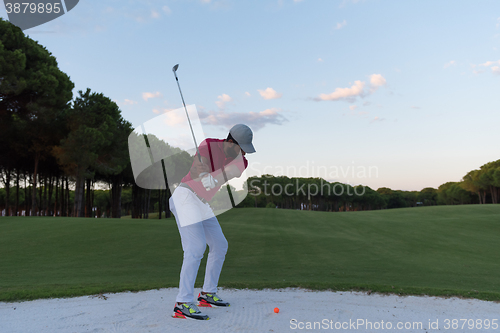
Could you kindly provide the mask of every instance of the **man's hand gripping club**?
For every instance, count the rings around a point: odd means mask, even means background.
[[[206,189],[208,191],[221,184],[225,183],[226,181],[222,172],[216,172],[213,174],[210,173],[209,164],[209,160],[202,156],[200,162],[198,159],[194,159],[194,162],[191,169],[192,178],[196,181],[201,181],[203,185]],[[234,165],[230,165],[223,168],[228,180],[241,176],[241,171]]]
[[[210,173],[203,173],[199,175],[203,178],[201,180],[204,187],[205,187],[206,191],[208,191],[212,189],[217,186],[218,182]]]
[[[209,172],[208,161],[205,157],[201,157],[201,160],[195,158],[192,167],[191,171],[194,176],[193,179],[199,180],[201,177],[201,181],[207,192],[217,186],[218,180],[213,177]]]

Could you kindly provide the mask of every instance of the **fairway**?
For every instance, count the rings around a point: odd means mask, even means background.
[[[456,295],[491,300],[500,300],[500,205],[466,205],[462,206],[441,206],[369,211],[336,213],[257,208],[233,209],[220,216],[219,220],[230,246],[220,280],[219,286],[238,288],[267,288],[298,287],[339,290],[368,290],[401,294]],[[97,219],[37,217],[1,217],[0,222],[0,301],[84,295],[127,290],[133,291],[177,286],[182,260],[182,250],[175,220]],[[196,288],[202,284],[206,259],[205,255],[197,279]]]

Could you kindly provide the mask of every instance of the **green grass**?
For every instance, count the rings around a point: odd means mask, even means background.
[[[468,205],[464,206],[445,206],[342,213],[314,212],[273,209],[234,209],[220,216],[219,220],[229,243],[229,249],[220,280],[219,286],[238,288],[267,288],[300,287],[316,289],[349,290],[366,290],[403,294],[473,297],[488,300],[500,300],[500,205]],[[84,295],[129,290],[133,291],[177,286],[182,260],[182,253],[179,234],[174,220],[96,219],[36,217],[2,217],[0,221],[0,301]],[[196,285],[202,286],[206,256],[202,262]]]

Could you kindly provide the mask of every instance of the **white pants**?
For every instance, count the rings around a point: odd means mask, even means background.
[[[209,247],[204,283],[202,291],[210,293],[216,293],[219,278],[225,257],[228,248],[228,244],[217,219],[214,215],[208,204],[203,204],[188,188],[177,187],[169,201],[170,209],[175,217],[181,238],[182,246],[184,253],[182,266],[180,275],[179,292],[175,302],[194,302],[194,286],[200,263],[205,251],[207,243]],[[205,219],[200,222],[190,223],[193,217],[197,219],[202,215]],[[189,222],[185,220],[192,218]]]

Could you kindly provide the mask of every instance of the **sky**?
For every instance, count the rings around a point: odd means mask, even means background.
[[[329,181],[368,185],[373,189],[388,187],[397,190],[419,190],[452,181],[460,181],[466,173],[500,157],[500,1],[490,1],[270,0],[241,1],[230,0],[81,0],[74,9],[59,18],[24,32],[49,50],[57,59],[60,69],[69,75],[75,85],[74,96],[87,89],[106,95],[118,104],[124,117],[136,128],[162,114],[183,106],[172,70],[179,63],[178,75],[185,102],[196,105],[205,137],[225,138],[230,127],[239,122],[252,127],[256,153],[246,155],[249,161],[248,176],[265,174],[284,175],[292,177],[321,177]],[[0,17],[8,19],[4,6],[0,5]]]

